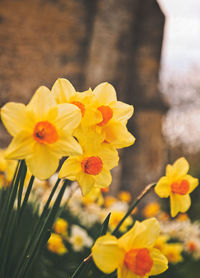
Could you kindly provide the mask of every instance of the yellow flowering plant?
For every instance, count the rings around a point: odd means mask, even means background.
[[[124,278],[131,277],[129,278],[147,277],[151,275],[157,275],[165,271],[168,263],[166,258],[158,249],[154,248],[155,242],[159,234],[159,223],[155,218],[151,218],[142,222],[136,222],[134,226],[126,233],[118,239],[114,236],[110,235],[106,235],[99,238],[97,240],[92,248],[92,256],[96,265],[104,272],[108,274],[111,273],[117,269],[118,274],[118,278]]]
[[[198,185],[198,179],[193,177],[188,174],[189,168],[189,164],[186,159],[182,157],[175,161],[173,165],[168,164],[166,168],[166,176],[162,177],[158,182],[155,187],[155,192],[159,197],[164,198],[170,197],[171,216],[174,217],[176,216],[178,212],[186,212],[189,208],[191,204],[191,200],[189,195]]]
[[[81,118],[81,114],[78,108],[71,104],[65,104],[57,105],[55,100],[48,88],[42,86],[37,90],[32,99],[27,106],[17,103],[7,103],[1,110],[1,118],[9,133],[14,137],[6,152],[6,159],[25,159],[30,170],[33,175],[40,179],[47,179],[55,172],[59,164],[59,159],[63,156],[74,154],[81,154],[82,152],[81,148],[77,141],[73,138],[72,134],[75,128],[79,125]]]
[[[19,160],[9,188],[0,190],[1,203],[0,218],[0,278],[31,278],[35,259],[40,257],[45,245],[55,255],[64,258],[67,253],[74,252],[82,252],[86,246],[91,252],[75,270],[70,269],[70,278],[86,277],[85,272],[90,277],[101,277],[103,271],[106,275],[111,273],[119,278],[147,278],[152,275],[157,275],[167,270],[167,259],[163,250],[156,249],[156,241],[159,235],[160,225],[154,217],[141,222],[134,222],[131,216],[136,207],[143,197],[154,187],[157,194],[161,197],[170,197],[171,203],[171,213],[174,217],[179,211],[184,212],[190,207],[189,193],[198,185],[198,180],[187,174],[189,166],[185,159],[181,158],[172,165],[167,165],[166,176],[160,179],[158,183],[148,185],[126,211],[120,212],[111,209],[101,227],[101,231],[95,234],[95,242],[92,248],[93,238],[77,223],[67,223],[60,215],[65,211],[73,192],[72,188],[68,195],[68,199],[61,205],[62,198],[71,182],[77,182],[81,189],[86,205],[97,200],[100,207],[103,202],[102,191],[106,191],[111,184],[112,178],[110,171],[118,164],[119,157],[117,149],[129,146],[134,143],[135,139],[126,126],[128,120],[133,114],[133,106],[118,101],[114,87],[106,82],[99,84],[94,90],[90,89],[83,92],[77,92],[74,87],[68,80],[62,78],[55,81],[51,91],[45,86],[39,87],[27,105],[11,102],[1,107],[1,118],[6,128],[13,138],[5,153],[5,157],[9,160]],[[27,237],[27,241],[19,256],[15,256],[15,265],[10,257],[13,244],[20,237],[20,231],[31,194],[35,179],[45,180],[50,178],[59,168],[58,177],[41,209],[36,210],[37,220]],[[127,206],[131,199],[129,194],[122,192],[119,197]],[[171,246],[165,246],[166,253],[170,257]],[[116,197],[108,202],[115,203]],[[92,260],[100,271],[91,264]],[[62,165],[60,159],[65,159]],[[27,184],[25,189],[25,179]]]
[[[87,194],[95,187],[99,188],[103,188],[107,187],[111,184],[112,178],[110,172],[111,169],[117,166],[119,158],[116,149],[111,145],[107,143],[102,142],[101,138],[93,131],[86,131],[88,132],[79,133],[77,137],[81,145],[83,150],[83,154],[76,156],[70,156],[64,163],[59,173],[59,178],[67,178],[73,181],[78,181],[82,191],[83,195]],[[90,143],[93,142],[93,144]]]

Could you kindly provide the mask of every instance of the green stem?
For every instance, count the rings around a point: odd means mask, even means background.
[[[85,258],[77,268],[71,277],[72,278],[78,278],[80,273],[81,273],[84,268],[85,268],[86,264],[92,261],[92,256],[91,254],[86,258]]]

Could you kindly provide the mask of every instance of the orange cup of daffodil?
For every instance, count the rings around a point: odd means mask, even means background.
[[[87,194],[96,187],[99,188],[106,188],[111,184],[112,178],[110,171],[113,167],[117,166],[119,158],[116,149],[112,145],[105,143],[101,143],[101,138],[94,132],[89,130],[85,130],[82,132],[77,133],[77,137],[81,145],[83,150],[83,154],[75,156],[70,156],[63,164],[59,173],[59,178],[66,178],[70,180],[78,182],[81,188],[83,195]]]

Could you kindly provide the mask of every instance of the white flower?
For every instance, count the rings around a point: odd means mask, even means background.
[[[91,246],[93,243],[93,241],[91,237],[89,237],[86,231],[80,227],[76,225],[73,225],[71,231],[71,235],[69,239],[69,242],[72,244],[73,248],[75,251],[79,251],[83,250],[84,247],[91,247]]]

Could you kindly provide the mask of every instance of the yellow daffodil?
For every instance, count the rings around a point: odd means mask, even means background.
[[[116,198],[112,196],[106,196],[104,200],[104,206],[107,208],[111,207],[112,205],[118,201],[117,198]]]
[[[52,88],[52,92],[58,104],[66,103],[70,103],[76,106],[80,109],[82,117],[81,118],[81,123],[87,126],[89,126],[94,125],[100,121],[101,121],[101,113],[94,107],[93,106],[93,94],[91,89],[88,90],[83,92],[76,92],[75,88],[74,87],[69,80],[62,78],[58,78],[60,79],[57,79]]]
[[[59,173],[59,178],[67,178],[73,181],[78,181],[82,191],[83,195],[87,194],[95,187],[102,188],[107,187],[111,184],[112,178],[110,172],[110,170],[118,164],[118,154],[115,148],[110,145],[106,143],[101,144],[98,136],[94,133],[88,131],[87,136],[77,137],[83,149],[83,154],[81,155],[70,157],[65,161]]]
[[[127,191],[120,191],[118,195],[118,198],[123,202],[129,203],[131,200],[131,194]]]
[[[63,255],[67,252],[67,248],[66,248],[60,235],[53,233],[52,233],[47,243],[47,246],[48,250],[59,255]]]
[[[162,251],[163,253],[167,258],[170,263],[175,264],[182,261],[183,259],[182,255],[181,254],[183,250],[183,245],[179,243],[170,243],[165,245],[163,251]]]
[[[58,218],[55,223],[53,227],[53,228],[56,233],[61,235],[67,237],[68,232],[67,234],[68,225],[67,221],[61,218]]]
[[[167,269],[167,258],[157,249],[153,247],[160,231],[159,222],[154,218],[152,218],[141,222],[136,221],[135,225],[131,228],[128,232],[118,239],[114,236],[110,235],[106,235],[98,238],[94,245],[92,249],[92,253],[93,259],[98,268],[102,271],[107,274],[111,273],[117,269],[118,278],[147,278],[152,275],[157,275],[163,272]]]
[[[109,228],[111,231],[114,230],[114,229],[119,223],[125,215],[126,213],[122,211],[117,211],[113,210],[112,209],[110,218],[109,223]],[[123,233],[127,231],[128,227],[129,227],[133,224],[133,220],[131,216],[128,216],[123,223],[120,228],[119,231]]]
[[[189,165],[186,159],[182,157],[177,160],[173,165],[168,164],[166,168],[166,176],[162,177],[158,182],[155,188],[155,193],[162,198],[170,197],[171,213],[172,217],[176,216],[178,212],[186,212],[189,208],[191,204],[191,200],[189,195],[198,185],[198,179],[191,176],[187,174],[189,169]]]
[[[78,154],[82,153],[81,147],[76,140],[72,137],[72,133],[79,124],[81,119],[81,114],[79,109],[75,106],[71,104],[63,104],[57,105],[55,100],[48,88],[41,86],[36,92],[27,106],[19,103],[15,103],[11,102],[5,105],[1,110],[1,114],[2,120],[9,133],[14,137],[6,152],[6,159],[25,159],[31,173],[40,179],[45,179],[51,176],[56,170],[59,163],[59,159],[63,156]]]
[[[93,92],[94,96],[94,102],[93,106],[95,106],[98,111],[100,111],[102,117],[100,122],[96,126],[96,132],[104,134],[104,140],[112,145],[117,148],[121,148],[129,146],[135,142],[134,136],[127,130],[126,126],[128,119],[132,116],[134,111],[133,106],[124,103],[119,101],[117,101],[116,92],[114,88],[110,83],[105,82],[100,84],[95,88]]]
[[[144,209],[143,208],[143,213],[146,218],[148,218],[156,216],[160,211],[160,205],[156,202],[151,202],[150,204],[146,205]]]
[[[162,235],[164,234],[160,235],[159,236],[156,241],[154,247],[158,249],[163,253],[163,250],[165,246],[166,245],[168,240],[170,239],[168,235]]]
[[[103,205],[104,201],[104,199],[100,188],[98,188],[94,187],[88,194],[83,197],[83,204],[87,206],[88,205],[96,203],[100,206]]]
[[[183,259],[181,255],[181,253],[183,250],[183,245],[180,243],[168,243],[167,241],[170,239],[168,235],[160,235],[156,241],[155,246],[155,248],[159,249],[167,258],[169,262],[175,264],[182,261]]]

